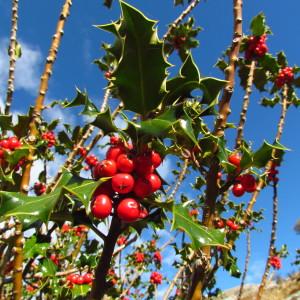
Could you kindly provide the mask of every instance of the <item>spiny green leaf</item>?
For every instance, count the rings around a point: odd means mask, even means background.
[[[124,2],[120,1],[122,13],[121,25],[118,31],[123,40],[123,53],[117,69],[113,72],[111,82],[111,87],[117,87],[119,98],[123,101],[125,108],[137,113],[144,115],[159,106],[166,91],[165,86],[165,81],[167,74],[166,69],[169,65],[166,61],[163,55],[163,43],[157,38],[157,29],[154,29],[156,22],[147,18],[139,11],[135,8]]]
[[[219,95],[226,83],[226,81],[211,77],[205,77],[200,79],[200,87],[203,91],[203,97],[201,103],[204,104],[210,104],[213,102],[217,103]]]
[[[260,13],[252,19],[250,26],[251,31],[254,36],[260,36],[266,33],[271,33],[270,29],[269,28],[266,24],[265,21],[265,17],[263,13]]]
[[[98,113],[98,109],[97,108],[92,102],[89,98],[86,92],[83,92],[76,88],[77,94],[75,98],[70,102],[68,102],[64,103],[63,107],[66,108],[68,108],[78,106],[84,106],[84,108],[81,114],[86,115],[93,115]]]
[[[106,135],[113,132],[118,132],[118,128],[115,125],[112,120],[111,113],[109,108],[108,108],[102,113],[98,113],[96,116],[96,118],[91,124],[99,128],[103,131],[104,135]]]
[[[280,97],[277,93],[275,96],[276,97],[270,98],[264,97],[261,102],[262,105],[266,107],[273,107],[278,103],[280,102]]]
[[[199,84],[200,80],[200,74],[198,69],[191,55],[189,55],[184,62],[179,72],[178,76],[167,81],[166,87],[168,92],[163,99],[163,103],[166,105],[170,105],[174,103],[178,98],[183,97],[189,97],[191,92],[195,89],[200,88]]]
[[[263,144],[254,154],[253,157],[253,166],[260,168],[265,166],[270,159],[281,157],[282,153],[288,150],[290,150],[276,141],[273,145],[268,143],[265,140]],[[276,154],[276,157],[272,157],[274,156],[274,150]]]
[[[12,127],[12,116],[10,115],[0,115],[0,127],[2,131],[5,130],[10,130]]]
[[[196,250],[204,246],[210,245],[211,246],[218,246],[226,248],[229,247],[225,243],[225,233],[219,230],[215,229],[209,229],[205,227],[200,225],[193,221],[189,214],[188,208],[187,208],[182,205],[174,205],[173,210],[173,215],[172,230],[181,229],[185,231],[190,238],[192,243],[192,247]]]
[[[37,239],[36,236],[33,236],[28,239],[26,239],[26,240],[24,248],[24,255],[25,259],[34,258],[35,258],[40,255],[41,256],[46,256],[46,254],[49,248],[50,244],[51,243],[37,243]]]
[[[47,258],[44,258],[42,262],[41,271],[44,277],[45,276],[53,276],[55,275],[58,268],[53,262],[53,261]]]
[[[12,129],[15,135],[19,137],[22,137],[27,135],[29,125],[31,118],[29,115],[18,115],[18,122]]]
[[[14,151],[9,153],[10,152],[5,152],[5,157],[6,161],[10,163],[11,165],[15,165],[23,158],[27,156],[28,156],[29,152],[29,147],[26,145],[25,145],[20,148],[15,149]]]

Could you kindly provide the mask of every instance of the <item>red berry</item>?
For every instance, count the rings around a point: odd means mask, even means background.
[[[140,252],[136,252],[135,255],[135,262],[138,263],[142,263],[143,262],[145,257],[144,258],[144,254]]]
[[[140,219],[144,219],[144,218],[148,217],[149,214],[146,208],[141,208],[139,216]]]
[[[8,146],[10,150],[15,150],[17,148],[21,147],[22,144],[21,143],[18,139],[19,138],[14,137],[10,137],[8,140]]]
[[[158,263],[161,263],[162,259],[161,253],[158,251],[156,251],[153,256],[154,261]]]
[[[106,71],[104,75],[106,79],[110,79],[112,75],[113,74],[109,71],[107,71],[107,73]]]
[[[57,256],[55,256],[57,255],[53,253],[52,255],[51,253],[50,259],[55,265],[59,265],[59,260]]]
[[[245,193],[245,189],[241,183],[237,183],[233,185],[232,192],[235,195],[233,196],[240,197]]]
[[[238,168],[240,167],[241,158],[239,154],[237,153],[233,153],[228,156],[228,161],[232,164]]]
[[[0,149],[0,159],[4,159],[5,157],[5,151],[2,149]]]
[[[9,143],[7,139],[3,139],[5,140],[1,140],[0,143],[0,147],[4,148],[5,149],[9,149]]]
[[[154,167],[156,168],[161,164],[162,160],[160,154],[154,151],[151,151],[151,161]]]
[[[92,206],[91,211],[94,217],[98,218],[99,219],[103,219],[109,216],[112,210],[112,201],[108,196],[104,194],[99,194],[92,202]]]
[[[106,154],[106,159],[111,160],[112,160],[116,161],[119,155],[122,154],[126,153],[126,151],[124,147],[125,146],[114,146],[109,148]]]
[[[127,154],[120,154],[117,159],[116,162],[117,169],[121,172],[126,173],[130,173],[132,172],[134,168],[134,164],[133,160],[129,158]]]
[[[67,276],[67,280],[71,282],[72,283],[77,284],[78,278],[81,276],[78,274],[71,274]]]
[[[149,183],[149,184],[151,187],[151,192],[153,193],[158,190],[161,186],[161,181],[159,177],[155,174],[147,174],[145,177],[145,178]]]
[[[135,170],[137,174],[141,176],[145,176],[147,174],[153,173],[155,169],[149,156],[141,155],[143,156],[140,156],[136,157],[135,162]]]
[[[156,272],[152,272],[150,278],[150,282],[153,284],[161,284],[162,282],[162,275],[160,273]]]
[[[119,144],[120,142],[120,138],[116,136],[111,136],[110,139],[110,144],[115,145]]]
[[[232,230],[235,231],[239,229],[239,226],[233,222],[233,221],[229,219],[229,220],[226,221],[226,225]]]
[[[88,284],[92,282],[93,280],[93,275],[90,273],[84,273],[86,274],[82,275],[83,280],[85,284]]]
[[[245,191],[251,193],[255,191],[257,187],[256,180],[254,176],[250,174],[245,174],[241,176],[240,175],[240,180],[243,187],[244,187]]]
[[[216,227],[220,229],[224,228],[225,226],[224,221],[222,219],[218,219],[220,220],[216,221]]]
[[[134,179],[130,174],[124,173],[118,173],[112,177],[112,187],[114,191],[120,194],[126,194],[132,191],[135,183]]]
[[[87,153],[87,149],[83,147],[79,147],[81,148],[78,148],[78,152],[81,157],[86,157]]]
[[[148,196],[152,193],[152,187],[149,181],[144,178],[138,178],[135,182],[134,188],[134,192],[136,195],[137,196],[141,198],[144,198]]]
[[[197,216],[199,213],[200,212],[196,209],[192,209],[189,211],[189,215],[192,216]]]
[[[74,283],[80,285],[84,284],[84,280],[83,276],[78,276],[75,281]]]
[[[117,214],[120,219],[126,222],[134,222],[139,219],[140,213],[140,205],[135,199],[131,198],[124,198],[119,204],[117,208]]]
[[[124,236],[120,236],[117,241],[118,246],[120,246],[124,245],[126,241],[126,237]]]
[[[93,172],[93,177],[96,179],[98,179],[102,177],[111,177],[117,173],[117,167],[115,161],[111,160],[102,160],[102,161],[95,165]]]

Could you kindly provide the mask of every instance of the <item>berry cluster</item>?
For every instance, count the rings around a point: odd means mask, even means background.
[[[162,260],[162,256],[160,252],[158,251],[156,251],[153,256],[154,261],[157,263],[161,264]]]
[[[250,36],[247,41],[247,47],[245,53],[245,59],[247,60],[251,60],[256,58],[260,58],[264,56],[267,53],[268,49],[267,45],[266,44],[266,34],[259,36]]]
[[[119,218],[126,222],[133,222],[148,216],[148,211],[142,207],[138,199],[142,199],[149,196],[161,187],[161,181],[155,170],[162,162],[161,156],[156,152],[147,148],[139,154],[131,145],[126,144],[115,137],[111,137],[111,146],[108,150],[105,159],[95,164],[92,170],[93,177],[97,180],[106,177],[112,178],[105,182],[95,191],[91,205],[92,214],[99,219],[103,219],[109,216],[112,212],[113,208]]]
[[[39,196],[45,193],[47,188],[45,183],[40,182],[36,182],[34,185],[34,188],[33,188],[36,195]]]
[[[79,147],[77,150],[78,154],[82,157],[86,157],[87,155],[87,149],[83,147]]]
[[[160,273],[156,272],[152,272],[150,278],[150,282],[153,284],[161,284],[162,282],[162,275]]]
[[[47,147],[50,148],[56,144],[56,139],[55,135],[53,131],[49,131],[42,134],[42,139],[47,142]]]
[[[93,276],[92,273],[86,273],[82,275],[78,274],[71,274],[66,277],[66,279],[68,282],[70,287],[73,287],[74,283],[75,285],[90,284],[91,284],[93,280]]]
[[[124,245],[125,244],[127,239],[126,238],[126,237],[122,235],[118,237],[120,238],[117,239],[117,245],[120,246]]]
[[[237,197],[241,197],[245,192],[252,193],[256,190],[257,186],[256,180],[254,176],[250,174],[245,174],[238,176],[235,180],[235,182],[232,188],[232,193]]]
[[[85,161],[87,164],[89,168],[93,168],[94,167],[99,163],[98,159],[95,155],[91,154],[91,155],[86,156]]]
[[[73,227],[69,224],[68,223],[64,223],[62,226],[61,231],[62,234],[65,234],[70,232],[74,232],[75,235],[79,237],[84,233],[88,232],[88,227],[84,225],[80,225]]]
[[[225,226],[229,227],[231,231],[236,231],[240,229],[240,227],[237,223],[230,219],[226,220],[220,219],[216,219],[215,222],[215,227],[220,229],[225,228]]]
[[[22,144],[18,138],[14,136],[6,139],[2,139],[0,142],[0,158],[4,158],[4,151],[13,151],[22,146]]]
[[[137,252],[134,254],[135,260],[136,263],[140,263],[144,262],[145,258],[144,253],[141,252]]]
[[[286,68],[281,69],[277,76],[275,80],[275,84],[279,89],[283,87],[285,83],[286,84],[290,84],[294,79],[294,77],[293,68],[289,67],[284,67]]]
[[[226,219],[226,224],[232,231],[236,231],[239,230],[239,225],[237,224],[233,221],[229,219],[227,221]]]
[[[269,262],[271,266],[275,269],[281,269],[282,265],[281,263],[281,259],[277,256],[274,256],[270,258]]]
[[[268,181],[273,181],[271,182],[276,183],[280,180],[279,179],[276,175],[280,172],[276,169],[277,167],[278,166],[274,163],[273,163],[269,171],[268,172],[268,178],[267,176]]]

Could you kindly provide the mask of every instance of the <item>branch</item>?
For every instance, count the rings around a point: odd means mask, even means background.
[[[173,189],[171,193],[168,198],[169,199],[175,198],[174,197],[183,181],[187,171],[189,160],[190,159],[185,159],[184,162],[183,166],[178,176],[177,180]]]
[[[243,291],[246,277],[248,272],[249,265],[251,253],[251,241],[250,230],[248,230],[247,233],[247,244],[246,255],[244,271],[242,277],[239,293],[237,299],[238,300],[242,300]]]
[[[285,85],[283,91],[282,99],[281,104],[281,113],[277,128],[277,131],[275,139],[278,141],[280,141],[282,135],[288,108],[288,87],[289,86]],[[264,185],[264,182],[261,178],[258,183],[256,191],[254,192],[250,201],[249,202],[246,210],[245,221],[247,221],[248,217],[251,213],[253,209],[254,204],[255,204],[259,194]],[[272,160],[270,160],[266,165],[266,171],[270,171],[268,170],[270,169],[272,164]],[[272,154],[272,158],[276,155],[276,151],[274,150]]]
[[[16,55],[17,38],[18,20],[18,1],[20,0],[12,0],[12,6],[11,31],[9,49],[9,71],[7,85],[6,101],[5,106],[4,113],[5,115],[9,115],[14,91],[15,67],[17,58]]]
[[[62,9],[59,20],[57,24],[56,32],[53,37],[53,38],[42,76],[40,81],[39,94],[35,101],[35,105],[32,118],[29,125],[29,135],[28,139],[31,144],[35,142],[38,135],[37,123],[39,125],[41,112],[43,107],[46,93],[48,89],[48,83],[50,78],[52,74],[52,69],[57,56],[57,54],[60,44],[61,39],[64,32],[63,30],[64,28],[65,22],[70,12],[70,8],[72,4],[72,0],[65,0],[65,3]],[[20,188],[23,193],[28,193],[30,178],[30,172],[33,164],[34,156],[34,151],[31,146],[30,152],[26,160],[25,166],[23,170],[22,178]]]
[[[164,294],[163,296],[163,300],[168,300],[169,298],[169,296],[173,290],[176,283],[178,279],[181,275],[185,269],[186,265],[184,263],[184,265],[180,267],[178,271],[170,284],[167,290]]]
[[[254,77],[254,73],[256,66],[256,61],[252,60],[247,81],[246,90],[245,97],[244,95],[242,110],[240,116],[239,124],[237,128],[237,133],[235,149],[237,149],[240,147],[243,137],[243,133],[246,120],[246,115],[247,113],[250,100],[250,96],[252,92],[252,88]]]
[[[120,252],[128,246],[136,241],[138,237],[137,235],[134,235],[131,239],[127,240],[124,244],[115,250],[113,254],[113,257],[117,256]]]
[[[270,264],[270,260],[271,258],[274,254],[276,238],[277,225],[278,219],[278,198],[277,187],[277,183],[274,183],[273,188],[273,214],[272,227],[270,241],[268,255],[265,268],[259,288],[257,295],[256,300],[261,300],[270,270],[271,265]]]
[[[169,27],[168,30],[163,37],[163,40],[166,40],[167,38],[178,25],[180,23],[181,23],[186,16],[200,3],[200,0],[193,0],[189,5],[179,16]]]
[[[15,240],[13,249],[14,256],[13,277],[13,299],[16,300],[20,300],[22,297],[22,281],[23,259],[23,253],[24,239],[22,231],[22,224],[17,219],[16,223]]]
[[[228,115],[230,114],[230,102],[235,83],[235,79],[236,63],[238,59],[239,52],[242,36],[242,7],[243,3],[242,0],[233,0],[234,8],[234,32],[229,58],[229,65],[226,71],[226,78],[227,83],[224,89],[222,97],[219,106],[219,113],[215,124],[214,135],[221,138],[224,134],[224,131],[226,127]],[[213,223],[216,201],[219,194],[218,187],[218,179],[219,163],[217,159],[214,159],[211,165],[206,178],[207,182],[206,197],[203,215],[202,224],[209,228],[215,227]],[[203,263],[196,268],[190,287],[190,291],[187,299],[198,300],[202,300],[202,290],[203,292],[207,265]],[[203,248],[203,256],[210,262],[211,253],[211,248],[208,246]],[[217,145],[213,151],[213,152],[217,152]]]
[[[110,267],[111,261],[113,254],[115,245],[118,237],[124,228],[121,228],[122,223],[115,215],[112,220],[108,235],[104,243],[103,250],[97,266],[95,272],[95,278],[93,282],[91,292],[87,299],[92,300],[96,300],[101,299],[109,287],[109,284],[106,279],[107,273]]]

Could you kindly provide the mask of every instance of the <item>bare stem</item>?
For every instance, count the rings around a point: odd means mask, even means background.
[[[163,296],[163,300],[168,300],[169,298],[169,296],[173,290],[175,285],[177,281],[178,280],[185,269],[186,267],[186,265],[181,266],[178,270],[178,271],[170,284],[167,290],[164,294]]]
[[[163,37],[164,40],[167,39],[167,38],[178,25],[180,23],[181,23],[186,16],[191,13],[191,12],[200,2],[200,0],[193,0],[189,5],[179,16],[169,27],[168,30]]]
[[[242,277],[239,293],[237,299],[237,300],[241,300],[242,299],[243,291],[245,283],[245,281],[248,271],[250,259],[251,253],[251,239],[250,232],[248,229],[247,234],[247,242],[246,255],[244,271]]]
[[[243,137],[243,133],[246,120],[246,116],[248,109],[250,100],[250,96],[252,92],[252,88],[254,77],[254,73],[256,65],[256,61],[252,59],[248,76],[247,82],[244,99],[243,98],[243,103],[242,110],[240,116],[239,124],[237,128],[237,133],[235,149],[237,149],[240,147]]]
[[[271,268],[270,261],[271,258],[274,254],[275,247],[278,216],[278,198],[277,187],[277,183],[274,183],[273,188],[273,211],[272,228],[271,232],[269,248],[268,253],[268,257],[267,259],[265,268],[259,288],[256,298],[256,300],[261,300],[267,280],[268,277],[270,272],[270,266]]]
[[[168,199],[173,199],[175,196],[179,188],[183,181],[187,171],[189,160],[187,159],[185,159],[181,170],[179,174],[176,182],[174,187],[172,191],[168,197]]]
[[[4,114],[9,116],[14,90],[15,68],[17,58],[16,55],[17,38],[18,20],[18,1],[20,0],[12,0],[12,6],[11,31],[9,49],[9,71],[7,85],[6,101],[5,105]]]
[[[42,109],[44,105],[45,96],[48,89],[48,83],[51,76],[53,67],[64,31],[64,27],[66,20],[70,13],[70,8],[72,4],[72,0],[65,0],[57,25],[56,32],[53,37],[49,52],[44,69],[44,71],[41,77],[39,90],[39,94],[35,101],[35,105],[33,115],[29,125],[29,141],[32,145],[35,142],[38,135],[38,131],[37,126],[40,122],[40,117]],[[34,156],[34,150],[31,146],[30,152],[26,160],[25,166],[23,170],[22,178],[20,188],[22,192],[27,193],[29,189],[30,175],[31,169],[33,164]]]

